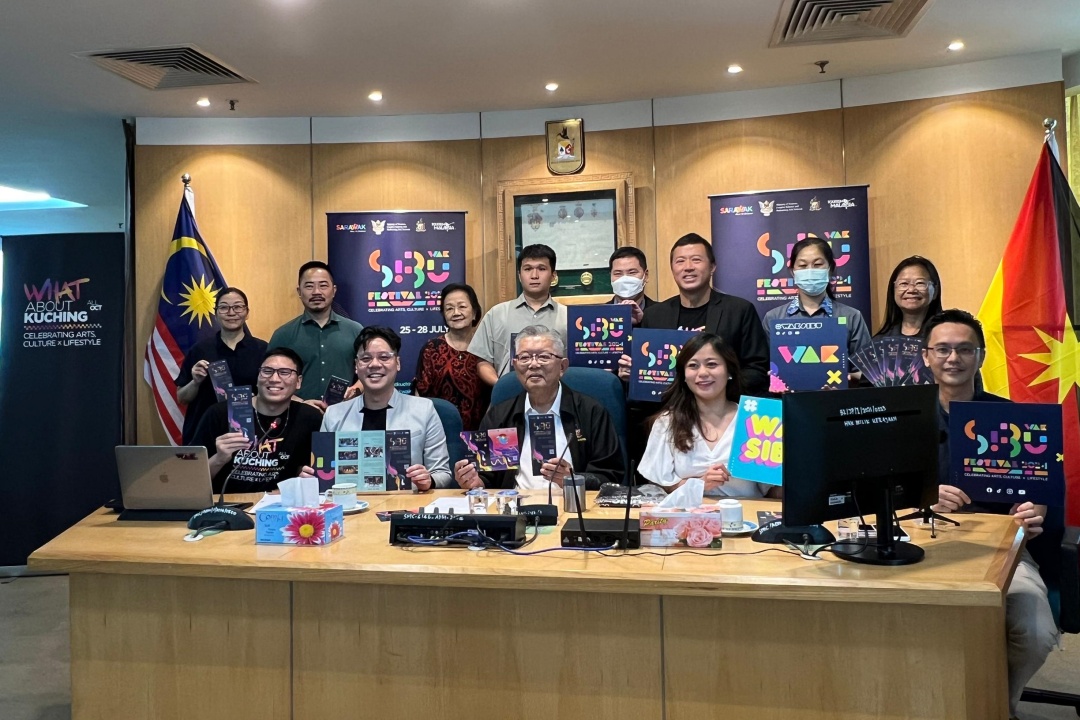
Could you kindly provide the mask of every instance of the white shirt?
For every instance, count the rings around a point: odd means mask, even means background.
[[[551,408],[545,413],[540,413],[533,408],[527,392],[525,398],[525,412],[524,437],[521,442],[519,467],[516,480],[517,488],[521,490],[540,490],[547,491],[552,483],[542,476],[532,474],[532,452],[528,421],[530,415],[554,414],[554,431],[556,447],[556,458],[562,457],[568,446],[560,413],[561,408],[562,388],[561,383]],[[558,494],[563,491],[556,486],[551,489],[553,493]],[[573,465],[568,452],[564,458],[566,462]]]
[[[640,474],[655,484],[668,487],[686,478],[702,478],[710,466],[718,464],[728,465],[730,457],[735,427],[734,419],[711,450],[696,427],[693,432],[693,444],[689,452],[676,451],[671,440],[670,427],[670,413],[665,413],[656,420],[651,430],[646,449],[638,468]],[[718,496],[752,498],[765,497],[771,485],[733,478],[726,483],[705,493],[711,496]]]

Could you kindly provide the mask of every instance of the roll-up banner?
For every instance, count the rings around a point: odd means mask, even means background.
[[[465,212],[376,211],[367,212],[328,213],[328,263],[334,272],[337,291],[335,306],[364,326],[379,325],[393,328],[402,337],[401,368],[396,382],[397,390],[408,392],[416,371],[416,362],[422,348],[430,339],[447,331],[439,308],[442,288],[451,283],[465,283]]]
[[[114,448],[121,441],[124,298],[124,235],[120,233],[6,236],[0,242],[3,269],[0,290],[0,432],[0,504],[4,517],[0,525],[0,566],[24,565],[29,554],[119,493]]]
[[[717,258],[714,286],[719,290],[752,301],[761,317],[776,305],[790,301],[797,292],[787,265],[791,249],[796,242],[807,237],[819,237],[829,242],[837,262],[833,286],[836,299],[859,310],[868,324],[871,320],[867,185],[805,189],[779,190],[718,195],[711,196],[712,240]]]

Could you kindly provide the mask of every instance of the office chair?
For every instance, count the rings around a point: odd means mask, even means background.
[[[1051,608],[1062,632],[1073,634],[1080,633],[1080,560],[1077,553],[1080,542],[1080,528],[1065,526],[1065,508],[1051,506],[1047,512],[1043,535],[1029,544],[1029,551],[1039,566],[1041,575],[1047,587]],[[1022,702],[1072,707],[1080,717],[1080,694],[1025,688],[1021,697]]]
[[[438,415],[446,436],[450,467],[452,473],[456,462],[467,457],[467,451],[464,443],[461,438],[460,434],[463,430],[463,423],[459,411],[452,403],[440,398],[430,398]]]

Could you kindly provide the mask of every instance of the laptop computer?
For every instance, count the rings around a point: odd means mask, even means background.
[[[119,519],[143,519],[186,520],[197,511],[211,506],[214,501],[206,449],[201,446],[185,447],[163,446],[121,446],[115,448],[124,511]]]

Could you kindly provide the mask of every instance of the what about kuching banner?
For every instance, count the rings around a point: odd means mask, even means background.
[[[3,266],[0,311],[0,426],[4,442],[0,443],[0,504],[6,515],[0,527],[0,566],[22,566],[30,553],[118,494],[114,447],[121,442],[124,311],[124,235],[119,233],[4,236],[0,249]]]
[[[402,337],[401,368],[396,381],[397,389],[407,393],[415,375],[417,359],[423,346],[431,339],[447,331],[439,308],[442,288],[451,283],[465,283],[465,212],[403,212],[366,212],[328,213],[328,262],[333,271],[338,289],[335,304],[350,317],[365,326],[378,325],[393,328]]]
[[[872,323],[870,289],[867,186],[842,186],[837,187],[740,193],[711,196],[712,240],[717,258],[717,267],[714,284],[719,291],[747,299],[754,304],[760,317],[777,305],[791,300],[797,293],[787,262],[794,243],[807,237],[818,237],[830,243],[836,262],[833,288],[836,299],[859,310],[868,323]]]

